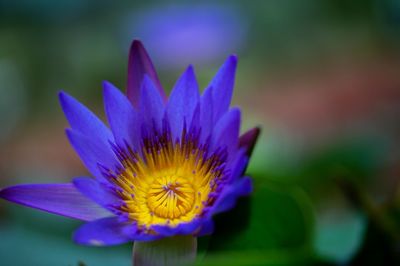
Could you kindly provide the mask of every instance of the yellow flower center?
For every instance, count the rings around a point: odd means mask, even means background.
[[[148,228],[152,225],[166,225],[175,226],[183,222],[189,222],[202,214],[204,207],[211,203],[213,199],[209,193],[214,191],[218,180],[222,174],[221,166],[222,162],[217,155],[208,156],[204,149],[198,148],[198,144],[192,141],[177,143],[165,140],[154,143],[150,141],[143,149],[141,155],[130,151],[122,162],[124,167],[123,171],[115,177],[114,182],[122,189],[118,192],[125,204],[121,207],[121,211],[127,213],[130,219],[137,222],[139,226]]]
[[[177,218],[188,213],[192,209],[195,199],[195,191],[192,185],[188,181],[185,177],[167,176],[166,177],[156,178],[150,187],[148,194],[148,205],[150,210],[155,214],[160,217],[172,219]]]

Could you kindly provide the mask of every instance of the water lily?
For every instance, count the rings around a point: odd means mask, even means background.
[[[112,245],[135,241],[134,252],[135,265],[176,265],[193,260],[196,252],[196,237],[213,233],[213,215],[233,208],[238,197],[248,195],[252,190],[251,178],[243,176],[252,150],[259,132],[257,127],[240,136],[241,113],[239,108],[230,108],[237,62],[236,56],[230,56],[201,96],[192,65],[188,67],[176,83],[169,97],[167,98],[151,61],[140,41],[133,41],[129,57],[127,91],[126,96],[109,82],[103,82],[105,110],[109,124],[109,128],[85,106],[65,92],[59,92],[60,104],[71,127],[66,130],[67,138],[93,177],[76,177],[70,184],[30,184],[13,186],[0,190],[0,197],[19,204],[64,216],[86,221],[74,234],[74,239],[78,244],[93,245]]]

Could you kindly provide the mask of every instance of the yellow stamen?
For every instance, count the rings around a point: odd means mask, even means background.
[[[147,142],[140,157],[137,153],[130,152],[130,158],[136,158],[123,160],[124,170],[113,180],[123,191],[118,193],[126,204],[120,209],[128,214],[129,218],[137,222],[139,226],[148,228],[152,225],[167,225],[175,226],[180,223],[191,221],[201,214],[205,206],[209,201],[209,193],[215,190],[216,182],[221,175],[221,170],[217,171],[216,167],[222,164],[215,155],[207,159],[206,153],[203,149],[197,148],[197,143],[191,141],[174,144],[170,141],[162,140],[155,143]]]

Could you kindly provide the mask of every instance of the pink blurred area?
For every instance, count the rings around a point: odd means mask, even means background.
[[[400,60],[388,59],[377,59],[372,61],[359,63],[355,62],[338,63],[326,66],[320,69],[311,69],[306,73],[294,75],[289,75],[284,78],[262,82],[262,86],[256,96],[249,94],[245,101],[248,106],[262,117],[265,124],[272,123],[285,127],[289,131],[309,137],[314,140],[332,135],[349,133],[353,130],[371,128],[377,130],[400,130],[398,118],[400,114]]]
[[[49,123],[49,121],[39,121],[34,124],[28,125],[22,128],[15,134],[8,141],[2,145],[0,152],[0,180],[2,184],[13,184],[27,182],[35,183],[46,182],[69,182],[73,176],[83,175],[87,172],[83,165],[69,144],[64,132],[65,125],[59,122],[53,123]]]

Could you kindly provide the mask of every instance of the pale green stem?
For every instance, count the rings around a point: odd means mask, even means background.
[[[133,266],[185,266],[194,264],[196,258],[197,248],[197,238],[189,235],[187,236],[176,236],[148,242],[144,242],[136,241],[133,246]]]

